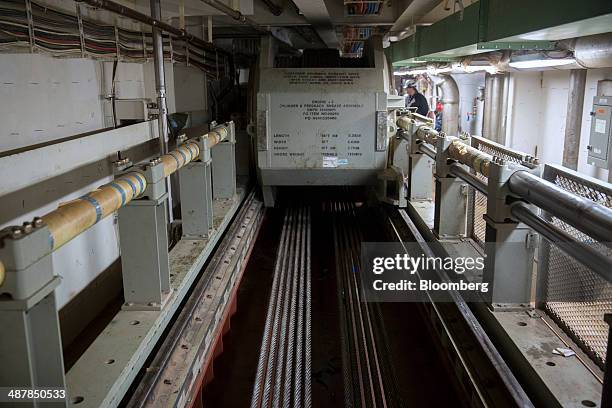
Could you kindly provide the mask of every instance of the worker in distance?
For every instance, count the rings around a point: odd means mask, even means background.
[[[429,105],[426,98],[423,94],[419,92],[414,84],[407,84],[406,87],[407,98],[406,99],[406,107],[411,108],[416,108],[416,113],[423,116],[427,117],[429,112]]]

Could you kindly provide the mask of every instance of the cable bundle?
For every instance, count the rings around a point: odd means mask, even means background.
[[[26,0],[0,0],[0,52],[28,52],[43,51],[58,57],[68,56],[132,62],[145,62],[153,56],[153,46],[152,33],[127,30],[109,25],[104,25],[81,18],[82,32],[79,28],[79,17],[32,2],[29,14]],[[226,57],[215,52],[206,51],[187,41],[162,34],[164,58],[173,62],[179,62],[195,66],[210,76],[218,78],[226,75]]]
[[[375,15],[380,14],[382,7],[383,1],[353,0],[345,0],[344,5],[345,3],[346,11],[347,15],[352,16]]]

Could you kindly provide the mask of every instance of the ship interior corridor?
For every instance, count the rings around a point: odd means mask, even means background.
[[[67,0],[0,0],[0,408],[421,408],[612,408],[612,0]]]

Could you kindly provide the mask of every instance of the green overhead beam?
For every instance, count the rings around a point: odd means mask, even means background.
[[[482,41],[492,41],[512,38],[530,40],[554,40],[594,34],[612,31],[612,0],[585,0],[581,1],[569,0],[480,0],[479,2],[487,19]]]
[[[612,31],[612,0],[587,0],[580,2],[573,0],[481,0],[465,8],[463,15],[456,13],[429,26],[418,27],[415,34],[388,47],[387,52],[393,65],[405,64],[417,60],[424,61],[429,58],[453,59],[494,50],[549,50],[554,48],[554,42],[563,39],[603,33]]]
[[[462,21],[460,13],[456,13],[432,25],[423,27],[420,33],[420,41],[418,44],[418,56],[431,55],[435,55],[444,51],[463,47],[468,44],[475,44],[479,42],[479,3],[475,3],[465,8]]]

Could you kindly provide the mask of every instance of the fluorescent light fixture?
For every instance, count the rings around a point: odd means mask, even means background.
[[[417,75],[426,73],[429,71],[426,69],[408,69],[406,70],[399,70],[394,72],[395,77],[396,76],[409,75]]]
[[[466,66],[460,66],[459,68],[463,70],[464,72],[469,73],[480,72],[484,71],[489,73],[490,74],[496,74],[498,71],[496,67],[495,66],[487,65],[468,65]]]
[[[451,67],[438,68],[434,66],[430,66],[429,68],[428,66],[428,73],[432,75],[438,75],[444,73],[449,73],[453,71],[453,68]]]
[[[539,59],[529,60],[511,61],[508,65],[514,68],[521,69],[552,67],[567,65],[575,63],[575,59],[571,58],[566,59]]]

